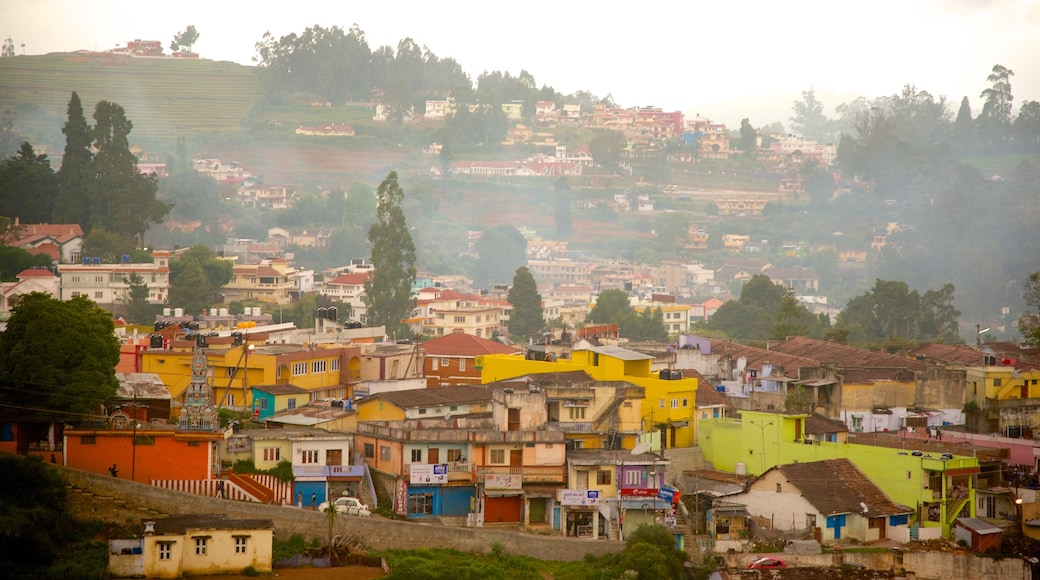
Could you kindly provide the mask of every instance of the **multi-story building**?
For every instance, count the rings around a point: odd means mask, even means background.
[[[591,282],[590,264],[570,259],[560,259],[556,260],[529,260],[528,268],[539,285],[569,285],[588,286]]]
[[[729,132],[723,123],[714,123],[708,119],[699,116],[686,122],[685,130],[691,140],[696,139],[698,151],[698,156],[702,159],[728,159],[731,151],[730,147]]]
[[[296,287],[296,282],[292,276],[294,272],[293,268],[283,261],[268,260],[260,264],[234,265],[230,282],[224,288],[224,295],[225,303],[238,300],[257,300],[270,303],[287,304],[291,302],[291,293]]]
[[[152,304],[163,304],[168,299],[170,283],[169,276],[169,264],[172,253],[165,251],[153,251],[152,255],[153,263],[131,263],[128,255],[123,257],[123,262],[116,264],[106,264],[96,257],[83,257],[83,264],[62,264],[58,266],[58,272],[61,279],[61,300],[67,300],[79,296],[86,296],[100,305],[109,308],[117,304],[125,303],[129,300],[130,280],[135,275],[139,276],[144,284],[148,286],[148,302]]]
[[[484,338],[493,337],[499,332],[502,312],[508,306],[508,302],[463,293],[452,290],[429,289],[433,294],[428,307],[428,316],[423,326],[423,333],[429,336],[442,336],[458,332]]]
[[[6,246],[21,248],[34,255],[45,254],[49,256],[57,263],[75,263],[79,261],[84,235],[79,224],[21,224],[18,217],[14,215],[14,223],[10,228],[0,239],[0,243]]]
[[[369,270],[362,272],[345,273],[325,282],[320,289],[320,293],[338,303],[350,305],[350,319],[364,323],[366,322],[367,308],[364,301],[365,292],[364,287],[367,280],[373,276],[374,271]]]
[[[488,354],[507,354],[516,353],[518,349],[498,342],[463,333],[451,333],[422,343],[420,347],[425,354],[424,371],[428,387],[452,387],[464,384],[480,385],[481,370],[475,365],[476,357]]]

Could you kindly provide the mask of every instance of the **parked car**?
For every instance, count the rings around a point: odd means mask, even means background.
[[[370,509],[359,499],[355,497],[348,497],[344,496],[334,500],[333,504],[337,512],[341,514],[364,517],[372,515]],[[322,502],[318,507],[319,511],[323,512],[328,508],[329,502]]]
[[[786,569],[787,565],[785,561],[777,558],[763,557],[751,562],[748,567],[750,569]]]

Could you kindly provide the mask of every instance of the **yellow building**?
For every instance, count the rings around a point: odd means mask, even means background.
[[[697,380],[683,378],[679,372],[665,370],[654,374],[651,370],[652,357],[619,347],[607,346],[573,350],[569,359],[561,359],[551,362],[528,360],[519,355],[488,355],[477,357],[476,364],[482,371],[481,382],[487,383],[505,380],[530,374],[584,371],[598,381],[624,381],[644,388],[645,395],[641,405],[641,428],[642,432],[663,431],[667,434],[664,447],[687,447],[695,445],[694,432],[695,398],[698,385]]]
[[[194,576],[239,573],[249,566],[262,574],[271,572],[273,565],[273,522],[269,519],[227,519],[223,514],[190,514],[144,521],[141,539],[110,540],[109,573],[114,577],[141,576],[149,578],[179,578]]]
[[[252,344],[247,336],[240,343],[228,347],[207,349],[210,380],[218,406],[241,409],[254,408],[253,388],[260,385],[291,384],[306,390],[299,403],[323,399],[342,399],[347,397],[349,385],[360,380],[361,351],[359,346],[333,345],[266,344]],[[149,349],[139,353],[142,372],[154,373],[159,376],[173,399],[180,399],[191,380],[190,366],[195,348],[192,341],[177,341],[168,349]]]

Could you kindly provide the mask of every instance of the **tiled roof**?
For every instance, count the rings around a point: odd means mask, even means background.
[[[803,337],[791,337],[785,341],[770,347],[770,351],[804,357],[820,362],[835,362],[840,367],[885,368],[895,368],[913,371],[924,370],[929,366],[924,362],[902,356],[845,345],[834,342],[824,341]]]
[[[848,459],[834,459],[823,461],[791,464],[777,467],[787,480],[796,487],[803,497],[825,516],[837,514],[854,513],[861,514],[867,517],[876,517],[912,513],[913,509],[893,502]],[[865,503],[867,510],[862,509]]]
[[[24,270],[17,275],[18,279],[29,278],[52,278],[56,277],[51,271],[43,268],[33,268]]]
[[[428,389],[416,389],[401,391],[393,391],[375,394],[368,397],[364,400],[379,398],[389,401],[402,408],[418,408],[470,403],[490,402],[492,397],[492,389],[485,386],[465,385]]]
[[[843,422],[831,419],[817,413],[814,413],[805,419],[804,428],[804,432],[808,434],[820,434],[844,432],[848,432],[848,428]]]
[[[372,276],[372,272],[363,272],[361,273],[351,273],[343,274],[325,283],[328,285],[352,285],[356,286],[363,285],[368,278]]]
[[[1018,352],[1009,352],[1003,349],[992,348],[988,345],[981,351],[967,345],[953,345],[933,343],[923,346],[909,353],[919,359],[933,359],[944,363],[971,366],[980,366],[984,364],[984,356],[995,352],[998,359],[998,364],[1002,364],[1004,358],[1010,358],[1015,361],[1013,365],[1016,369],[1036,368],[1037,364],[1027,361],[1023,361],[1018,358],[1022,354]]]
[[[802,367],[815,368],[819,366],[819,362],[813,359],[784,353],[773,350],[767,350],[719,340],[711,339],[710,344],[711,353],[735,359],[743,357],[746,361],[746,368],[758,370],[765,365],[771,365],[775,367],[784,366],[784,375],[794,378],[798,378],[798,369]]]
[[[301,387],[288,383],[282,384],[259,385],[252,387],[255,389],[271,395],[296,394],[308,393],[309,391]]]
[[[488,354],[511,354],[516,353],[520,350],[496,341],[460,333],[449,334],[424,342],[420,346],[427,355],[440,356],[460,356],[469,357]]]
[[[239,530],[262,529],[273,529],[274,525],[272,519],[229,519],[223,514],[190,514],[159,518],[145,518],[141,520],[142,526],[147,522],[154,522],[154,529],[156,534],[164,535],[171,534],[183,534],[190,530]]]

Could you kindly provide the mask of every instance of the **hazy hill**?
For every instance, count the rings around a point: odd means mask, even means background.
[[[0,59],[0,108],[15,113],[15,128],[36,143],[46,144],[60,151],[65,141],[60,131],[66,117],[66,107],[72,91],[78,92],[89,120],[95,103],[100,100],[114,101],[123,106],[134,127],[131,138],[137,142],[155,139],[171,140],[178,136],[188,137],[201,133],[226,133],[240,130],[242,121],[251,111],[261,95],[260,84],[252,68],[230,62],[165,58],[134,58],[124,55],[88,52],[77,52],[30,56],[18,56]]]

